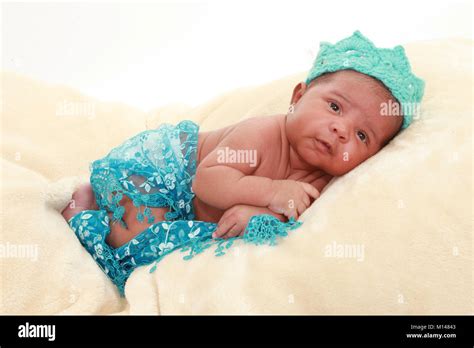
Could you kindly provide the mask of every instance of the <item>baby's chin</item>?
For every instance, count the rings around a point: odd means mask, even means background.
[[[315,157],[315,154],[312,148],[304,146],[306,147],[296,148],[296,151],[302,161],[311,168],[310,170],[312,173],[321,171],[332,176],[341,176],[349,172],[357,166],[352,166],[347,162],[340,163],[336,163],[338,155],[332,155],[328,158],[320,157]]]
[[[355,164],[342,160],[342,155],[340,160],[336,159],[340,156],[338,155],[333,155],[327,158],[315,158],[313,153],[307,149],[306,149],[298,153],[301,159],[309,166],[311,166],[311,172],[321,171],[332,176],[341,176],[348,173],[361,164]],[[339,163],[336,161],[341,161]]]
[[[351,166],[346,163],[347,164],[345,164],[341,166],[334,165],[330,166],[322,166],[325,168],[321,170],[323,170],[328,174],[329,174],[333,176],[340,176],[344,175],[348,173],[357,167],[359,165]]]
[[[323,174],[329,174],[335,176],[329,172],[333,169],[323,163],[315,162],[314,158],[310,159],[311,158],[305,158],[304,156],[300,156],[303,161],[309,166],[311,167],[310,172],[314,173],[315,172],[319,172],[321,171],[325,173]]]
[[[336,165],[338,164],[334,162],[337,160],[333,158],[328,160],[329,161],[333,163],[328,164],[324,163],[320,163],[313,165],[313,172],[317,171],[321,171],[332,176],[341,176],[349,172],[356,167],[352,166],[348,166],[347,163],[346,163],[342,165]]]

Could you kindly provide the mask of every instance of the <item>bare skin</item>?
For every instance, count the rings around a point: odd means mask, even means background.
[[[317,79],[308,86],[301,82],[294,89],[291,102],[295,106],[294,113],[250,118],[233,125],[213,131],[199,133],[196,177],[193,182],[193,190],[196,195],[193,204],[197,220],[218,223],[218,228],[212,237],[227,238],[242,235],[251,216],[259,214],[270,214],[285,222],[290,217],[298,218],[312,203],[332,178],[346,173],[379,151],[390,138],[400,129],[402,117],[380,116],[381,104],[394,98],[374,80],[351,70],[335,72],[319,83]],[[121,246],[152,224],[138,222],[135,218],[138,209],[125,195],[121,203],[125,208],[124,220],[129,229],[124,228],[118,223],[111,223],[111,231],[106,242],[115,247]],[[97,209],[92,190],[87,184],[75,192],[76,199],[83,199],[74,209],[66,207],[62,212],[66,220],[85,209]],[[231,160],[222,160],[222,153],[225,149],[242,150],[256,154],[256,163],[245,162],[235,163]],[[157,221],[162,221],[167,208],[150,208]]]

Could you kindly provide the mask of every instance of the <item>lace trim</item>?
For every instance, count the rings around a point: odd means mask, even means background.
[[[282,222],[273,216],[266,214],[253,216],[250,220],[243,237],[234,237],[226,239],[222,239],[218,238],[214,239],[208,235],[198,238],[194,238],[180,247],[180,252],[189,252],[182,260],[190,260],[196,255],[201,253],[213,245],[217,247],[214,252],[217,257],[225,255],[227,249],[231,248],[235,240],[241,239],[246,243],[257,245],[268,245],[273,246],[277,245],[277,239],[288,235],[288,232],[297,228],[302,225],[302,222],[296,221],[291,217],[287,223]],[[161,258],[156,260],[149,272],[152,273],[156,270],[157,265]],[[214,232],[215,229],[210,232]]]

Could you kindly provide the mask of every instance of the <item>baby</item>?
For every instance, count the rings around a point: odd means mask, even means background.
[[[158,238],[159,232],[150,237],[144,231],[158,230],[167,237],[155,246],[168,251],[180,244],[177,240],[193,238],[196,230],[202,235],[204,230],[208,237],[225,239],[244,235],[252,216],[270,215],[286,226],[297,218],[307,209],[333,177],[345,174],[378,152],[396,135],[410,124],[413,115],[405,111],[407,103],[420,103],[425,83],[411,73],[403,48],[399,45],[394,50],[377,48],[357,30],[353,35],[333,45],[321,43],[320,51],[305,82],[298,83],[294,88],[288,113],[250,118],[228,127],[208,132],[199,132],[197,124],[185,120],[175,127],[167,125],[154,130],[142,132],[109,154],[106,159],[94,162],[91,183],[81,186],[73,195],[74,205],[69,205],[61,212],[86,247],[87,233],[94,233],[91,227],[102,223],[105,233],[99,233],[100,247],[120,251],[147,240],[147,247],[153,248],[150,238]],[[176,222],[183,233],[174,239],[168,239],[170,221]],[[382,111],[386,106],[397,104],[402,112],[386,116]],[[229,154],[245,155],[244,159],[229,158]],[[95,222],[91,223],[91,216],[101,211]],[[96,261],[100,257],[95,246]],[[83,224],[87,215],[90,222]],[[128,248],[128,256],[133,254]]]

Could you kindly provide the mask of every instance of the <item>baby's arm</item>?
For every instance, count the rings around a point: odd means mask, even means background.
[[[297,218],[310,204],[310,197],[315,198],[319,196],[319,191],[310,184],[289,180],[273,180],[269,178],[254,175],[261,164],[265,151],[273,146],[279,146],[271,139],[275,139],[275,132],[279,132],[279,127],[269,123],[253,119],[249,119],[241,123],[222,139],[218,146],[201,161],[196,171],[196,175],[193,185],[193,192],[205,203],[222,210],[226,210],[235,205],[240,204],[262,207],[267,207],[275,213]],[[234,163],[223,156],[226,148],[236,151],[253,152],[256,156],[255,163]]]
[[[196,170],[196,174],[192,188],[194,193],[204,202],[219,209],[226,210],[237,204],[244,204],[265,207],[269,204],[272,196],[272,179],[264,177],[253,175],[260,165],[267,132],[266,123],[261,124],[253,120],[246,120],[237,126],[221,140],[217,147],[202,160]],[[254,163],[234,163],[225,157],[226,149],[236,151],[243,151],[256,157]]]

